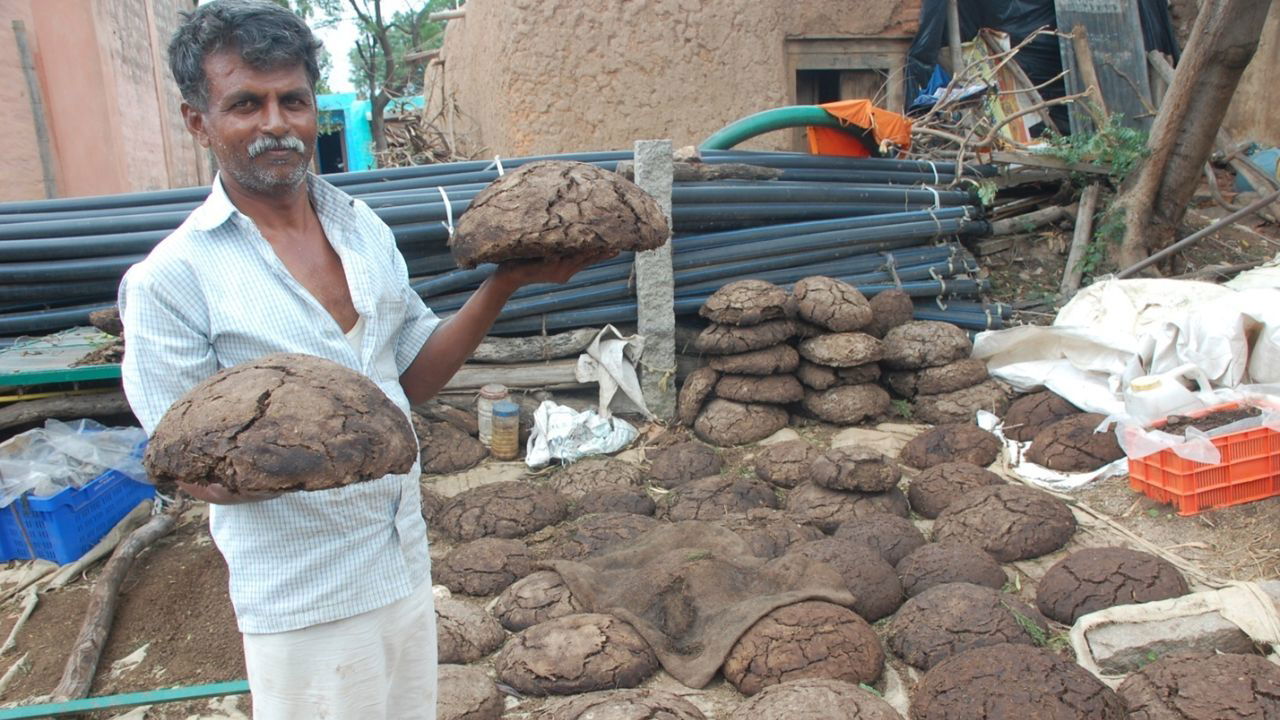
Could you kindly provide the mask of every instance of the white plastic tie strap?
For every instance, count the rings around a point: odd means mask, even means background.
[[[447,230],[449,237],[452,238],[454,234],[454,230],[453,214],[450,200],[443,186],[437,186],[438,191],[442,197],[445,205],[446,217],[446,221],[441,223]]]
[[[925,187],[933,194],[934,200],[933,210],[937,210],[941,209],[940,194],[935,188],[928,186]]]
[[[933,173],[934,179],[934,184],[940,184],[940,179],[936,163],[931,160],[927,161],[931,168]]]
[[[885,264],[885,268],[889,274],[896,288],[901,290],[903,286],[902,282],[896,270],[896,262],[894,256],[889,252],[882,253],[886,260]]]

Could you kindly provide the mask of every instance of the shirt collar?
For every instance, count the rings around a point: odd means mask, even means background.
[[[229,198],[223,185],[220,171],[215,175],[208,198],[193,211],[189,219],[194,229],[205,232],[210,231],[220,226],[233,216],[242,215]],[[306,178],[308,190],[319,214],[323,215],[328,211],[335,208],[354,205],[354,200],[333,185],[309,172]]]

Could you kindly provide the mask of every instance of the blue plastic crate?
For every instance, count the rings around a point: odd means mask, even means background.
[[[16,500],[8,507],[0,509],[0,550],[5,561],[38,557],[62,564],[75,561],[96,544],[121,519],[141,502],[154,496],[154,486],[136,481],[117,470],[108,470],[80,488],[67,488],[49,497],[33,497],[29,493]]]

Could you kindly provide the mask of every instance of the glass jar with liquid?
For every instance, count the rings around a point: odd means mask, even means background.
[[[517,404],[509,400],[501,400],[493,404],[492,411],[492,431],[490,448],[494,458],[501,460],[515,460],[519,455],[519,408]]]

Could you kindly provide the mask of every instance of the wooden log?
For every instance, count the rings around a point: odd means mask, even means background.
[[[0,648],[0,655],[3,655],[16,648],[17,641],[17,637],[37,605],[38,601],[38,594],[33,587],[26,594],[23,599],[22,607],[22,611],[3,644]]]
[[[1060,295],[1062,300],[1069,298],[1079,289],[1083,273],[1081,265],[1092,234],[1093,226],[1093,218],[1101,188],[1098,183],[1089,185],[1084,191],[1080,201],[1071,245],[1069,251],[1064,274],[1060,287]]]
[[[511,337],[486,337],[472,354],[471,360],[478,362],[497,363],[510,363],[543,361],[575,356],[585,351],[600,330],[590,328],[583,328],[548,336]]]
[[[1080,73],[1080,78],[1090,97],[1084,104],[1086,110],[1092,118],[1095,125],[1095,130],[1100,130],[1107,125],[1108,113],[1088,41],[1087,29],[1084,25],[1078,24],[1073,27],[1071,40],[1076,62],[1077,69]]]
[[[0,408],[0,429],[8,428],[52,418],[75,418],[123,414],[131,412],[123,391],[112,391],[98,394],[76,395],[21,401]]]
[[[62,567],[42,585],[41,591],[47,591],[59,588],[70,582],[93,563],[111,553],[119,543],[141,525],[149,519],[153,506],[152,500],[146,500],[139,504],[123,518],[93,547],[76,561]]]
[[[1112,171],[1106,166],[1090,163],[1068,162],[1056,157],[1036,153],[1004,151],[993,151],[990,155],[991,162],[1015,164],[1091,174],[1109,175]]]
[[[1052,206],[1043,209],[1006,219],[991,223],[993,237],[1031,231],[1040,227],[1073,217],[1073,211],[1061,206]]]
[[[542,363],[523,363],[500,365],[465,364],[444,387],[444,391],[477,390],[488,383],[499,383],[511,388],[539,388],[550,385],[562,385],[566,384],[581,385],[577,380],[575,371],[577,363],[576,358]]]
[[[114,614],[119,601],[119,589],[138,554],[156,540],[171,532],[183,507],[183,503],[178,503],[165,513],[153,516],[145,525],[131,533],[113,554],[93,587],[83,622],[60,681],[52,695],[56,702],[82,698],[87,695],[114,619]]]
[[[446,21],[456,19],[460,19],[465,17],[465,7],[462,8],[433,12],[428,15],[428,21],[433,22]]]

